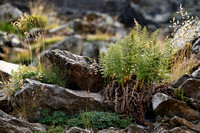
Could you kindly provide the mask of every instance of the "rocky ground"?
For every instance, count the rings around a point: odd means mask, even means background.
[[[51,28],[45,29],[38,27],[33,28],[28,32],[30,37],[21,37],[15,33],[11,33],[7,35],[6,30],[0,32],[0,114],[0,133],[43,132],[47,132],[47,127],[43,124],[38,123],[38,119],[42,116],[42,111],[47,108],[54,111],[63,111],[68,115],[78,114],[82,111],[93,111],[114,112],[114,105],[110,104],[102,99],[102,91],[105,86],[100,70],[101,69],[98,63],[99,51],[105,52],[112,41],[114,43],[120,38],[124,37],[127,33],[124,25],[115,18],[105,13],[101,13],[92,11],[87,11],[83,16],[71,19],[64,24],[62,20],[57,26],[48,26]],[[191,69],[191,73],[183,75],[168,85],[165,93],[161,91],[152,96],[150,102],[152,112],[144,114],[145,120],[147,124],[132,124],[128,127],[124,129],[109,127],[101,130],[95,131],[88,129],[83,129],[76,127],[66,128],[63,132],[70,133],[89,133],[93,132],[102,133],[145,133],[149,132],[156,133],[174,133],[178,132],[185,133],[200,133],[200,65],[199,63]],[[62,87],[58,85],[45,83],[27,78],[23,80],[19,89],[11,97],[4,87],[13,75],[11,71],[16,71],[20,67],[18,63],[23,63],[27,65],[31,64],[36,66],[40,63],[44,64],[45,68],[57,67],[62,72],[62,77],[68,77],[63,80],[68,84]],[[200,23],[198,19],[189,23],[190,29],[187,25],[181,27],[174,36],[173,41],[174,46],[179,48],[179,52],[184,51],[185,44],[191,43],[191,56],[199,61],[200,41]],[[147,4],[146,8],[150,8],[149,12],[138,10],[141,8],[145,8],[140,1],[129,1],[127,10],[134,10],[137,14],[141,15],[145,22],[151,21],[148,26],[156,25],[168,20],[174,10],[168,10],[166,9],[176,3],[172,0],[170,4],[165,7],[161,8],[161,14],[156,14],[150,13],[158,9],[153,7],[160,3],[151,3],[152,8]],[[7,22],[12,22],[20,18],[23,13],[18,8],[8,4],[0,5],[0,18]],[[35,38],[38,37],[38,33],[45,33],[45,39],[40,39],[46,43],[35,42]],[[16,110],[16,106],[22,109],[26,109],[26,112],[21,111],[23,115],[15,114]],[[177,97],[172,93],[180,87],[183,91],[176,94],[185,94]],[[122,11],[121,20],[125,20],[125,16]],[[163,7],[165,2],[160,2]],[[196,1],[197,6],[200,3]],[[24,58],[31,56],[33,58]],[[25,113],[26,118],[23,118]]]

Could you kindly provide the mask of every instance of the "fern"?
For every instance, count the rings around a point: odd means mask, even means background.
[[[157,31],[154,32],[150,35],[147,30],[146,27],[142,28],[138,23],[139,22],[135,21],[135,26],[129,36],[124,37],[124,39],[118,41],[115,45],[113,44],[110,45],[107,51],[104,56],[100,51],[100,64],[102,68],[102,74],[103,74],[105,78],[113,79],[117,80],[120,84],[124,84],[126,78],[131,76],[134,72],[136,76],[138,80],[139,81],[144,81],[150,83],[156,82],[157,81],[162,78],[163,79],[167,79],[166,74],[168,71],[168,67],[172,53],[171,41],[170,40],[165,44],[163,49],[160,48],[160,44],[157,43]]]

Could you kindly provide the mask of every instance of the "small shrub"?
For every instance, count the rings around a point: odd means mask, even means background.
[[[129,126],[132,122],[132,119],[128,117],[127,116],[125,120],[124,118],[126,117],[115,113],[103,112],[87,112],[71,116],[67,116],[65,113],[61,112],[57,112],[49,113],[51,112],[47,109],[45,109],[42,114],[42,116],[39,120],[39,122],[43,124],[62,125],[66,125],[67,128],[74,127],[86,128],[90,128],[96,130],[104,129],[108,127],[125,128]]]
[[[67,115],[63,112],[59,111],[59,112],[57,111],[52,113],[54,114],[50,114],[50,110],[48,109],[44,109],[46,110],[43,110],[42,114],[42,118],[39,119],[39,123],[46,124],[60,125],[64,124],[67,119],[68,119]]]
[[[123,119],[124,116],[115,113],[103,112],[86,112],[81,114],[80,114],[69,117],[67,127],[73,127],[74,125],[74,123],[77,127],[84,128],[90,127],[95,130],[104,129],[108,127],[125,128],[129,126],[132,122],[132,119],[128,117],[125,119]],[[81,120],[83,121],[80,121]]]
[[[184,97],[184,93],[182,89],[180,88],[176,89],[174,89],[174,93],[173,94],[176,99],[186,102],[188,101],[188,99],[185,95]]]
[[[8,96],[12,96],[21,86],[23,82],[24,79],[27,78],[35,80],[37,80],[43,83],[54,84],[59,85],[65,87],[66,83],[62,78],[63,78],[61,73],[59,69],[57,68],[50,68],[47,70],[43,68],[39,65],[38,67],[34,67],[32,66],[28,67],[24,65],[20,65],[17,71],[16,72],[12,71],[12,77],[10,78],[10,82],[6,83],[5,86],[5,90]]]

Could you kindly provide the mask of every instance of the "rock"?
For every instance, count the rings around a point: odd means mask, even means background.
[[[83,44],[82,37],[79,35],[75,34],[75,35],[68,36],[63,40],[56,43],[52,45],[43,52],[39,54],[40,60],[42,61],[44,57],[45,52],[49,50],[53,50],[57,49],[70,51],[71,53],[81,55],[83,48]],[[33,64],[35,66],[37,66],[38,61],[38,57],[34,59]]]
[[[171,119],[171,123],[174,125],[182,125],[187,127],[195,131],[200,132],[200,126],[198,125],[196,125],[182,118],[176,117],[176,116]]]
[[[191,78],[191,75],[185,74],[179,78],[179,79],[175,81],[170,85],[174,88],[179,88],[187,79]]]
[[[200,20],[195,20],[191,21],[190,23],[188,23],[180,28],[181,29],[178,29],[174,36],[173,40],[172,41],[174,48],[181,49],[186,45],[188,45],[188,44],[193,42],[196,38],[199,38],[200,28],[199,29],[200,21]]]
[[[66,35],[71,34],[74,32],[72,30],[70,31],[67,30],[68,26],[65,24],[63,25],[61,25],[55,28],[49,30],[48,33],[49,35],[50,33],[53,37],[53,35],[58,35],[56,36],[61,35],[59,36],[63,35]]]
[[[21,11],[17,8],[8,3],[6,4],[4,4],[0,6],[0,21],[8,21],[6,22],[14,21],[20,18],[23,13],[21,12],[23,11]]]
[[[177,116],[188,119],[195,120],[200,119],[200,112],[198,112],[192,109],[184,102],[174,99],[173,99],[165,94],[161,93],[156,93],[153,97],[152,101],[153,105],[153,110],[156,115],[166,116],[170,117]]]
[[[125,129],[121,129],[112,127],[109,127],[109,128],[97,131],[95,132],[98,133],[147,133],[144,129],[144,127],[143,126],[135,125],[131,125]],[[70,129],[65,132],[68,133],[95,133],[93,130],[81,129],[82,128],[72,127]]]
[[[188,79],[181,85],[181,89],[182,89],[185,95],[185,96],[198,99],[200,100],[200,79],[190,78]]]
[[[195,99],[191,98],[189,98],[188,101],[188,105],[196,109],[196,110],[200,110],[200,100]]]
[[[76,34],[77,35],[68,36],[63,40],[55,44],[50,46],[47,50],[52,50],[57,49],[70,51],[71,53],[80,55],[82,53],[83,45],[81,36]]]
[[[200,51],[200,36],[194,43],[192,47],[191,48],[192,51],[196,53],[199,53]]]
[[[63,72],[63,76],[65,76],[69,78],[65,81],[69,83],[68,86],[71,89],[86,90],[92,92],[98,92],[102,90],[103,88],[103,82],[101,78],[101,73],[100,75],[99,69],[100,69],[97,63],[87,57],[75,55],[70,53],[66,51],[56,50],[46,51],[44,61],[45,61],[47,66],[52,65],[57,67]]]
[[[46,128],[42,125],[38,123],[31,123],[24,121],[18,119],[7,114],[0,110],[0,132],[3,133],[25,133],[40,132],[38,131],[45,132],[46,130]]]
[[[83,129],[76,127],[72,127],[65,132],[66,133],[93,133],[93,131],[87,129]]]
[[[179,127],[176,127],[172,129],[167,132],[168,133],[195,133],[195,131],[187,130],[183,129]]]
[[[15,71],[18,69],[19,65],[11,63],[10,63],[0,60],[0,81],[7,81],[8,80],[10,75],[11,75],[11,72],[12,70]]]
[[[98,59],[99,53],[99,51],[102,51],[104,54],[108,48],[108,47],[110,44],[110,43],[102,41],[94,41],[92,42],[86,42],[85,41],[83,50],[82,55],[85,56],[92,58]]]
[[[17,104],[22,108],[26,105],[26,109],[30,115],[27,119],[32,122],[36,122],[41,115],[42,111],[46,108],[48,108],[52,110],[60,110],[65,111],[67,115],[70,115],[82,112],[89,111],[112,111],[112,107],[110,105],[109,107],[107,103],[102,102],[101,97],[102,96],[96,93],[89,93],[86,91],[75,91],[65,88],[54,85],[47,84],[41,83],[37,81],[28,79],[24,79],[23,85],[15,94],[15,98],[17,102],[18,100]]]
[[[112,127],[110,127],[110,128],[97,131],[97,133],[147,133],[144,129],[144,127],[143,126],[135,125],[131,125],[125,129],[120,129]]]
[[[198,69],[194,71],[191,75],[195,78],[200,79],[200,67],[198,67]]]
[[[75,26],[73,28],[75,32],[75,33],[82,34],[90,33],[91,34],[95,34],[96,32],[96,28],[94,24],[91,24],[87,22],[80,19],[76,19],[74,22],[73,26]]]
[[[0,110],[1,110],[7,113],[11,113],[9,112],[14,108],[12,108],[10,99],[8,97],[3,89],[1,90],[0,91]]]

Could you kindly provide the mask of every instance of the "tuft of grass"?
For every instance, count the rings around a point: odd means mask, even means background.
[[[11,33],[17,33],[16,29],[12,26],[10,22],[7,22],[3,21],[1,22],[0,23],[0,29],[1,31],[5,31]]]
[[[29,31],[33,28],[44,28],[46,25],[48,21],[47,20],[45,17],[34,14],[33,15],[29,15],[25,13],[23,13],[25,14],[21,16],[21,18],[13,23],[12,24],[14,28],[20,32],[25,32]]]
[[[188,13],[183,11],[183,8],[181,4],[180,6],[180,11],[176,12],[181,15],[181,20],[176,20],[176,18],[173,18],[172,22],[171,20],[172,26],[169,27],[171,27],[175,30],[174,31],[172,34],[173,37],[177,31],[181,28],[182,28],[179,36],[176,38],[177,36],[173,39],[178,39],[179,44],[180,43],[185,43],[186,41],[187,45],[186,43],[181,49],[175,46],[174,47],[176,52],[174,53],[173,58],[173,62],[171,67],[170,80],[171,81],[177,80],[178,78],[184,74],[190,74],[190,72],[192,68],[197,62],[198,61],[194,56],[193,58],[191,49],[192,45],[192,42],[189,42],[190,38],[193,38],[193,36],[198,33],[196,33],[194,28],[196,24],[195,21],[199,19],[198,17],[189,16]],[[188,31],[190,32],[187,32]]]
[[[10,82],[6,83],[4,88],[6,93],[9,97],[12,97],[17,90],[19,90],[22,85],[24,79],[27,78],[35,80],[37,80],[43,83],[59,85],[63,87],[65,87],[67,83],[63,79],[62,74],[58,68],[54,67],[47,69],[45,69],[41,66],[36,67],[30,66],[28,67],[24,65],[20,65],[17,71],[16,72],[12,71],[12,77],[10,78]]]
[[[188,101],[188,99],[185,95],[184,97],[184,93],[182,89],[180,88],[176,89],[174,89],[174,91],[173,95],[176,99],[186,102]]]

